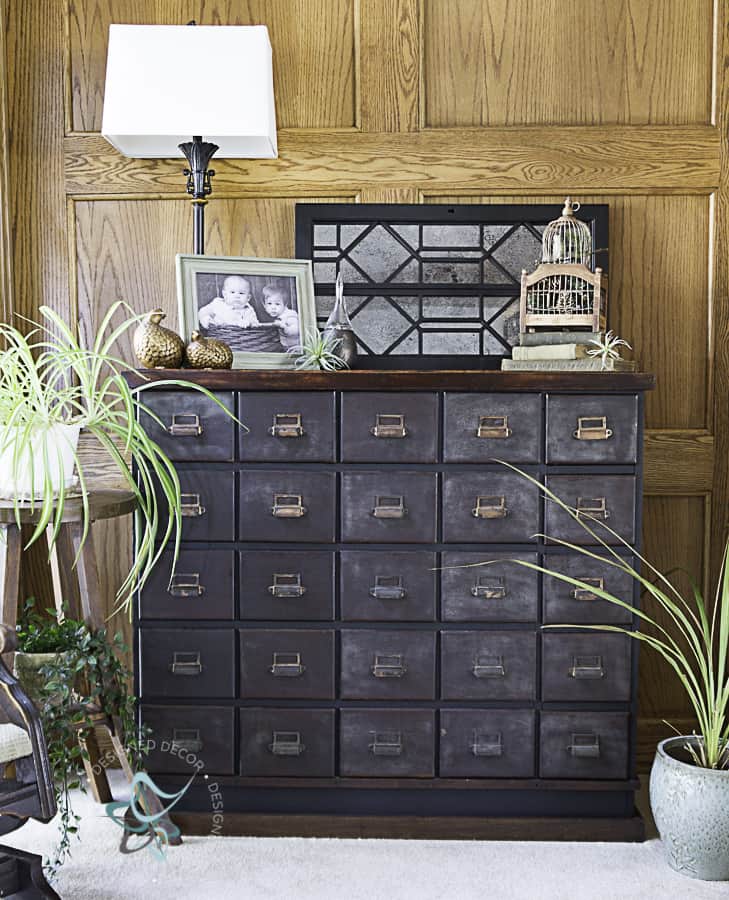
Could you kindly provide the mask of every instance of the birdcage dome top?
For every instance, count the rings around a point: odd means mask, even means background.
[[[560,217],[552,221],[546,226],[542,239],[542,262],[557,264],[580,264],[591,267],[592,257],[592,238],[589,226],[575,217],[575,213],[580,207],[579,203],[567,197]]]

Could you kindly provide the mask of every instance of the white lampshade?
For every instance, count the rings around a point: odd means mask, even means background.
[[[178,144],[192,139],[196,135],[219,146],[217,158],[276,158],[277,146],[271,46],[266,26],[219,26],[117,25],[110,25],[102,134],[123,155],[134,158],[167,158],[181,156]]]

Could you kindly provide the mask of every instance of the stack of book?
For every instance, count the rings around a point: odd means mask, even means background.
[[[543,332],[539,333],[521,333],[519,346],[512,348],[512,358],[502,360],[502,370],[515,371],[597,371],[628,372],[635,371],[636,365],[634,361],[609,359],[604,363],[599,356],[590,356],[589,351],[597,348],[592,341],[602,340],[603,335],[591,332]]]

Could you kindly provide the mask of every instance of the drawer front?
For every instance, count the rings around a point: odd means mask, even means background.
[[[240,505],[240,536],[242,540],[257,541],[333,542],[335,532],[335,475],[331,473],[316,473],[284,469],[278,470],[241,472]]]
[[[142,629],[140,631],[140,659],[142,696],[231,698],[235,696],[234,662],[235,652],[235,632],[231,629]]]
[[[334,631],[315,630],[251,629],[240,631],[241,659],[241,698],[307,699],[334,699]]]
[[[533,710],[457,710],[447,709],[440,712],[440,776],[445,777],[533,777],[535,773],[534,749],[535,729]]]
[[[249,430],[239,429],[239,451],[241,460],[272,462],[287,461],[328,462],[334,460],[335,436],[334,411],[334,394],[324,392],[260,392],[240,393],[240,419]]]
[[[245,551],[240,554],[240,615],[241,619],[266,620],[332,620],[334,616],[334,554],[326,551],[287,551]]]
[[[341,585],[341,616],[343,620],[384,621],[433,621],[435,617],[436,593],[436,554],[424,551],[404,552],[386,552],[367,550],[343,551],[340,555]]]
[[[335,749],[334,709],[275,709],[249,708],[240,710],[240,731],[241,775],[246,776],[288,777],[293,776],[316,777],[332,777],[335,773],[334,753]]]
[[[181,487],[182,541],[229,541],[234,539],[235,523],[234,507],[235,475],[233,471],[195,470],[177,469]],[[160,508],[160,518],[166,520],[166,508]]]
[[[345,699],[405,699],[426,700],[435,698],[435,636],[432,632],[405,630],[341,630],[341,697]]]
[[[627,713],[613,712],[597,712],[543,711],[540,718],[540,776],[544,778],[591,779],[623,779],[628,777],[629,718]]]
[[[628,701],[630,697],[631,669],[631,638],[623,634],[555,633],[544,633],[542,639],[542,692],[544,701]]]
[[[583,520],[593,532],[608,544],[620,544],[619,540],[602,527],[601,522],[629,543],[633,543],[635,539],[635,505],[636,479],[631,475],[603,475],[598,473],[589,475],[564,475],[547,477],[547,485],[565,504],[583,513]],[[559,538],[574,544],[584,545],[598,543],[597,539],[591,535],[560,506],[547,498],[545,502],[545,533],[550,537]]]
[[[598,597],[589,590],[578,588],[557,578],[544,574],[543,579],[543,621],[550,624],[629,623],[632,617],[630,612],[618,605]],[[630,604],[634,602],[634,581],[629,574],[609,564],[575,553],[545,554],[544,561],[545,567],[599,588]],[[629,564],[633,566],[633,559],[628,559]]]
[[[441,633],[441,698],[449,700],[532,700],[535,696],[536,635],[530,632],[486,631],[461,632],[450,631]]]
[[[438,400],[436,394],[422,393],[389,393],[347,392],[342,395],[342,431],[341,436],[342,460],[346,462],[411,462],[432,463],[437,461],[438,427]]]
[[[154,742],[149,754],[145,759],[145,767],[150,773],[231,775],[235,774],[234,743],[234,709],[230,707],[153,706],[144,705],[141,711],[142,722],[152,730],[150,740]]]
[[[434,542],[436,538],[436,518],[437,482],[435,473],[389,471],[357,473],[347,472],[342,474],[341,524],[343,541],[380,543],[403,542]]]
[[[172,570],[174,555],[172,551],[165,551],[142,590],[140,596],[140,614],[142,618],[199,620],[204,619],[231,619],[235,618],[234,593],[234,555],[232,551],[222,550],[199,550],[181,549],[173,575]]]
[[[444,437],[444,461],[449,462],[476,462],[483,463],[495,459],[518,463],[536,463],[540,461],[540,453],[542,429],[542,404],[540,395],[491,393],[446,393],[445,398]]]
[[[444,476],[443,525],[444,542],[485,542],[489,543],[528,542],[536,540],[535,535],[540,529],[540,497],[538,488],[516,473],[496,471],[492,472],[448,473]]]
[[[233,461],[235,431],[238,426],[221,408],[206,396],[194,390],[178,391],[146,390],[140,400],[162,421],[162,427],[149,415],[142,413],[140,421],[151,439],[155,441],[172,461]],[[214,394],[229,412],[234,413],[233,394],[228,392]]]
[[[484,552],[466,553],[447,552],[442,555],[441,582],[441,613],[443,621],[536,622],[538,615],[538,573],[511,561],[516,558],[534,564],[538,562],[538,554],[511,553],[493,553],[484,547]],[[486,561],[494,563],[490,565],[477,565]]]
[[[434,777],[434,714],[431,710],[367,709],[346,709],[341,711],[340,724],[340,775],[354,777]]]
[[[638,427],[638,397],[634,395],[627,396],[585,395],[547,395],[547,431],[546,462],[551,463],[579,464],[584,463],[621,464],[634,464],[637,459]]]

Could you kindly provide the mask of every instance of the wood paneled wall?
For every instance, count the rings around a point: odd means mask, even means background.
[[[140,311],[161,304],[175,324],[174,254],[190,250],[190,208],[184,197],[180,161],[122,159],[98,134],[102,111],[107,32],[109,23],[268,24],[273,44],[280,143],[279,160],[217,160],[213,200],[208,208],[208,253],[290,256],[294,248],[293,213],[296,200],[391,202],[560,202],[565,193],[610,205],[610,323],[633,344],[643,369],[657,373],[658,387],[647,404],[645,552],[661,568],[684,566],[709,585],[726,538],[729,491],[729,158],[726,113],[729,103],[727,8],[714,0],[356,0],[54,0],[42,6],[5,1],[4,34],[7,81],[0,108],[6,125],[0,151],[2,211],[13,242],[3,241],[2,283],[17,312],[33,315],[44,302],[91,327],[112,301],[121,297]],[[644,652],[641,671],[641,733],[646,761],[665,717],[682,722],[689,711],[670,673]],[[129,527],[115,523],[99,534],[110,608],[114,584],[129,558]]]

